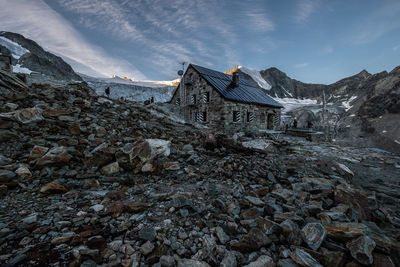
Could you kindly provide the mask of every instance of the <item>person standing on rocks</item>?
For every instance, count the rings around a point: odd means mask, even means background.
[[[107,87],[105,90],[105,92],[108,98],[110,95],[110,87]]]
[[[313,123],[309,120],[307,124],[308,130],[311,131],[312,129]]]
[[[294,119],[293,124],[293,128],[297,128],[297,121],[298,120]]]

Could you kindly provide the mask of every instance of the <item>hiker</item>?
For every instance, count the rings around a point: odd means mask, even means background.
[[[294,119],[293,124],[293,128],[297,128],[297,121],[298,120]]]
[[[110,89],[108,86],[105,90],[105,92],[107,96],[108,98],[110,94]]]
[[[312,130],[313,123],[309,120],[307,124],[308,130]]]

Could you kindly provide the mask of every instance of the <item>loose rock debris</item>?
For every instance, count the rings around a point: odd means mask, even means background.
[[[188,124],[179,123],[164,116],[155,116],[152,107],[130,102],[106,100],[98,96],[83,82],[58,88],[45,85],[33,85],[29,88],[0,72],[0,141],[0,264],[8,266],[277,266],[356,266],[368,264],[374,266],[400,266],[400,220],[398,195],[389,190],[367,191],[352,184],[361,170],[371,168],[365,154],[331,146],[307,146],[286,141],[270,143],[267,150],[242,147],[240,138],[233,140],[227,136],[207,133]],[[381,155],[384,166],[399,165],[399,158],[392,155]],[[329,148],[330,153],[343,153],[343,161],[335,154],[337,161],[319,156]],[[358,157],[350,163],[347,159]]]

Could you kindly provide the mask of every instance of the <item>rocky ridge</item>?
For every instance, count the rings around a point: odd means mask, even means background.
[[[269,147],[265,150],[243,146],[250,137],[237,135],[233,137],[217,134],[178,121],[153,105],[145,106],[136,102],[114,100],[99,96],[84,83],[73,83],[56,87],[40,84],[27,85],[10,74],[0,71],[0,264],[7,266],[46,266],[50,265],[87,266],[351,266],[400,266],[400,215],[398,190],[368,191],[354,187],[353,182],[374,168],[388,168],[397,174],[400,167],[400,158],[391,154],[341,148],[333,145],[307,145],[286,140],[269,140]],[[400,185],[393,179],[391,187],[396,189]]]
[[[81,81],[82,79],[79,75],[75,73],[71,66],[65,62],[62,58],[44,50],[43,48],[34,41],[26,38],[22,35],[17,33],[1,31],[0,33],[0,37],[4,37],[19,45],[23,48],[29,51],[18,58],[12,57],[12,64],[14,65],[18,64],[22,67],[26,68],[32,71],[52,77],[58,80],[70,80]],[[0,41],[0,51],[5,54],[12,56],[12,52],[7,47],[3,46]]]

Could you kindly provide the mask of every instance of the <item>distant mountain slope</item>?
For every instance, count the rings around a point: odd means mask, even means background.
[[[34,41],[26,38],[20,34],[2,31],[0,34],[0,49],[2,53],[10,55],[13,57],[12,61],[14,68],[17,72],[21,71],[22,72],[29,73],[32,71],[53,77],[56,79],[65,80],[83,80],[79,75],[75,73],[71,66],[65,62],[62,58],[46,51]]]

